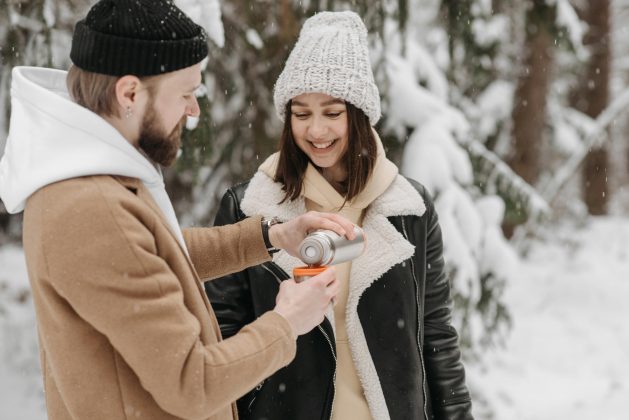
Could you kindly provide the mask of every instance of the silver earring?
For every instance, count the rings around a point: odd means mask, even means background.
[[[125,113],[125,118],[128,119],[133,115],[133,112],[130,107],[127,107]]]

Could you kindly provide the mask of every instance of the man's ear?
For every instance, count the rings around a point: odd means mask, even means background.
[[[115,85],[115,93],[118,105],[123,112],[129,110],[134,111],[137,104],[137,94],[140,89],[141,83],[138,77],[131,75],[126,75],[119,78]]]

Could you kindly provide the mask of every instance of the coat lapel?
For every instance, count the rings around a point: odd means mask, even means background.
[[[387,217],[396,216],[423,215],[426,209],[423,199],[412,185],[403,177],[398,175],[390,187],[367,208],[363,222],[363,226],[367,239],[367,245],[365,253],[353,261],[350,276],[349,293],[346,310],[346,325],[351,353],[371,412],[375,420],[386,420],[390,418],[376,369],[371,358],[357,310],[360,299],[366,289],[394,266],[408,259],[413,255],[415,247],[390,223]],[[285,197],[280,184],[275,182],[265,173],[258,171],[250,182],[241,204],[241,209],[246,216],[259,215],[266,217],[276,216],[283,221],[289,220],[306,212],[304,197],[278,204]],[[304,264],[299,260],[282,250],[274,255],[273,261],[291,275],[293,268]],[[334,326],[333,311],[328,311],[328,319]]]
[[[390,419],[384,396],[375,366],[372,359],[357,310],[360,299],[366,289],[394,266],[412,257],[415,248],[386,218],[392,216],[424,215],[425,205],[420,195],[406,179],[399,175],[390,187],[368,207],[363,222],[363,227],[367,240],[367,248],[364,254],[357,258],[352,264],[348,297],[346,309],[346,327],[350,349],[357,373],[363,387],[364,393],[374,420],[386,420]]]
[[[168,222],[162,211],[154,200],[152,195],[145,186],[143,182],[139,179],[120,176],[113,176],[126,188],[131,188],[135,190],[137,197],[150,207],[167,229],[173,240],[177,242],[189,265],[194,274],[198,279],[198,275],[191,260],[187,250],[184,249],[177,236]]]

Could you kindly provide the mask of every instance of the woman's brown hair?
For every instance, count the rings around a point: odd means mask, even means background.
[[[345,201],[349,201],[358,195],[365,187],[373,171],[377,155],[377,147],[376,142],[369,119],[363,111],[348,102],[345,102],[348,120],[348,146],[346,152],[341,158],[347,170],[348,176],[345,196]],[[283,131],[280,140],[280,155],[274,181],[282,183],[285,196],[281,203],[298,198],[301,193],[304,176],[309,160],[308,156],[297,146],[292,133],[291,122],[291,100],[286,105]]]

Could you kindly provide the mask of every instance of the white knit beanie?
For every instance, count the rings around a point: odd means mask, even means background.
[[[287,60],[286,64],[275,85],[274,92],[274,102],[277,114],[282,122],[285,117],[285,108],[288,101],[303,93],[323,93],[346,101],[361,109],[369,118],[371,125],[375,125],[381,116],[379,91],[375,83],[370,63],[367,41],[367,31],[360,17],[355,12],[345,11],[343,12],[320,12],[306,20],[295,45]]]

